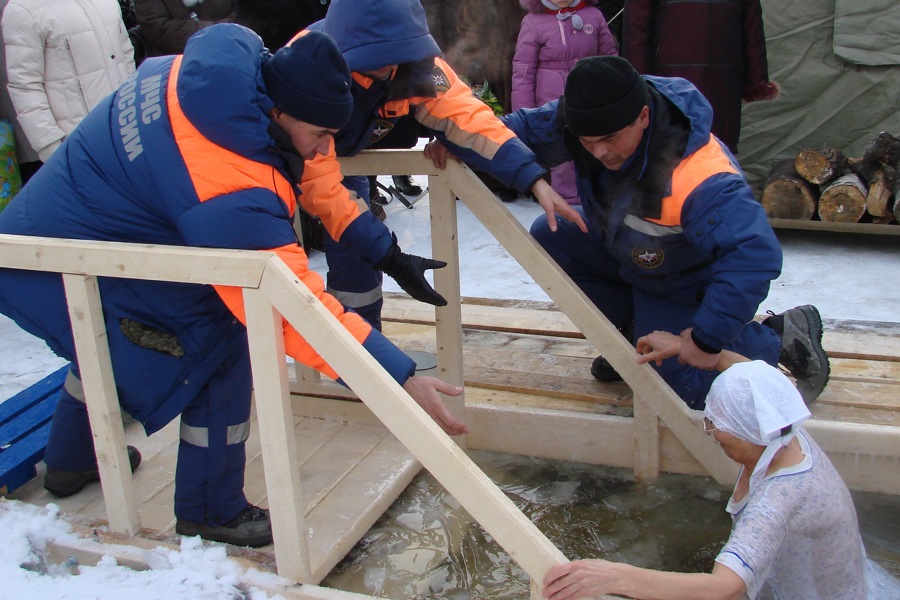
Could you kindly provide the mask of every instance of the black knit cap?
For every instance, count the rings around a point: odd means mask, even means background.
[[[564,112],[567,129],[576,136],[602,136],[614,133],[632,124],[649,101],[648,86],[627,60],[616,56],[596,56],[579,60],[569,73],[564,90]]]
[[[280,49],[261,65],[267,93],[277,108],[292,117],[320,127],[340,129],[349,123],[353,105],[350,89],[350,73],[345,60],[331,37],[323,33],[311,31],[294,40],[290,45]]]

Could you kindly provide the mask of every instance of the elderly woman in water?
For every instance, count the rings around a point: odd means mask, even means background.
[[[713,383],[706,400],[704,431],[713,436],[727,456],[741,465],[737,482],[726,509],[733,517],[733,528],[710,573],[678,573],[657,571],[603,560],[579,560],[551,568],[544,579],[544,597],[553,600],[570,600],[612,594],[638,599],[725,599],[729,598],[842,599],[865,600],[867,593],[865,578],[865,558],[855,510],[849,491],[826,455],[799,424],[811,415],[795,387],[780,371],[761,361],[752,361],[724,350],[717,367],[722,372]],[[682,338],[667,332],[654,332],[638,340],[639,362],[659,361],[678,354]]]

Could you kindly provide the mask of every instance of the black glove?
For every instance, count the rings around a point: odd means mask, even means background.
[[[426,279],[423,273],[427,270],[446,267],[446,262],[421,257],[404,253],[400,249],[397,243],[396,234],[392,234],[393,243],[386,254],[374,267],[393,278],[410,296],[417,300],[437,306],[446,306],[447,302],[440,294],[436,292]]]

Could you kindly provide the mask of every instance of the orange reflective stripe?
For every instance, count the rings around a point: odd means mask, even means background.
[[[301,181],[301,204],[306,211],[319,218],[333,240],[339,240],[349,225],[361,215],[360,207],[351,197],[349,189],[343,185],[343,178],[334,148],[334,140],[330,141],[328,155],[317,155],[314,159],[306,161]]]
[[[440,58],[435,58],[436,98],[415,97],[409,100],[415,107],[415,116],[418,121],[430,129],[444,133],[448,140],[461,147],[469,149],[488,159],[492,159],[501,146],[507,141],[513,138],[514,134],[496,117],[491,108],[474,96],[470,88],[463,83],[449,65]]]
[[[657,219],[645,218],[644,220],[666,226],[676,226],[681,225],[681,217],[683,205],[689,195],[702,183],[711,176],[722,173],[738,173],[736,169],[717,141],[711,136],[708,143],[684,159],[675,169],[672,176],[672,194],[662,199],[661,204],[661,217]]]
[[[174,59],[167,90],[167,102],[174,138],[200,201],[204,202],[215,197],[247,189],[266,188],[278,195],[287,206],[291,216],[294,212],[296,204],[294,188],[282,174],[272,166],[249,159],[213,143],[197,130],[184,114],[177,97],[177,82],[182,56]]]

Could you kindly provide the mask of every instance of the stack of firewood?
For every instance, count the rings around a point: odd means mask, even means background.
[[[849,158],[838,148],[804,149],[793,159],[780,160],[772,168],[763,190],[761,202],[770,218],[811,220],[817,217],[822,221],[851,223],[864,222],[885,224],[900,220],[900,202],[896,201],[900,191],[900,140],[883,131],[867,145],[861,158]]]

